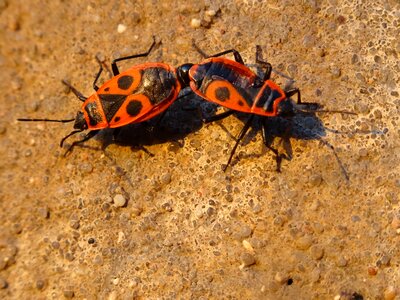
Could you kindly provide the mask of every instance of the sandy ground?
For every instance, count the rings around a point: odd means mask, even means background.
[[[0,147],[0,299],[393,299],[400,297],[400,192],[399,141],[400,5],[398,1],[241,1],[85,1],[1,0],[0,5],[0,70],[1,74]],[[353,111],[358,115],[332,114],[300,115],[292,120],[270,120],[271,139],[280,152],[293,151],[293,160],[282,162],[282,173],[276,173],[273,155],[264,148],[256,123],[241,145],[231,167],[224,173],[221,169],[245,120],[237,115],[215,123],[203,125],[197,112],[199,106],[205,115],[215,114],[215,107],[189,94],[175,103],[154,131],[151,124],[128,126],[121,131],[118,143],[112,142],[112,131],[107,130],[66,157],[58,142],[73,129],[71,124],[17,122],[15,118],[73,118],[82,105],[60,81],[66,79],[85,95],[93,94],[92,83],[98,69],[97,56],[107,64],[114,58],[145,51],[151,44],[153,34],[158,39],[157,48],[148,58],[120,64],[122,69],[143,61],[162,61],[175,66],[188,62],[198,63],[203,58],[192,47],[192,38],[208,54],[235,47],[249,64],[254,63],[256,43],[260,45],[275,69],[294,77],[305,101],[321,103],[326,109]],[[278,83],[285,83],[280,77],[273,75]],[[280,137],[289,132],[291,140]],[[67,144],[80,137],[75,135]]]

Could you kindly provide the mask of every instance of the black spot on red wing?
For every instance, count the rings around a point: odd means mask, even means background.
[[[230,93],[228,88],[226,87],[218,87],[215,91],[215,96],[217,100],[221,101],[225,101],[229,99],[230,97]]]
[[[128,105],[127,104],[126,110],[129,115],[133,117],[137,116],[140,112],[142,110],[143,106],[141,102],[136,100],[131,100]]]
[[[110,90],[110,87],[107,87],[103,90],[107,92]]]
[[[238,103],[239,106],[244,106],[244,105],[243,101],[239,100]]]
[[[133,76],[125,75],[120,77],[119,77],[117,82],[120,89],[125,90],[129,89],[129,88],[132,84],[134,80]]]
[[[114,122],[118,122],[120,119],[121,118],[117,116],[116,118],[115,116]]]
[[[111,94],[98,94],[104,113],[106,116],[107,121],[110,122],[121,106],[126,99],[127,95]]]

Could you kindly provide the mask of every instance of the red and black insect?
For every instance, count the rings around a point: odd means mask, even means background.
[[[61,140],[60,144],[61,148],[66,139],[73,135],[86,130],[90,130],[83,139],[73,142],[67,152],[71,151],[74,146],[84,142],[95,136],[101,129],[110,128],[118,128],[133,123],[140,123],[161,114],[177,99],[182,86],[188,80],[181,77],[188,78],[189,65],[183,65],[176,69],[164,63],[145,63],[134,66],[121,73],[118,68],[116,63],[120,61],[125,60],[148,56],[155,44],[155,38],[148,51],[144,53],[134,55],[115,59],[111,65],[113,77],[100,87],[97,86],[97,82],[103,70],[102,64],[93,83],[95,93],[88,97],[84,96],[71,85],[67,82],[63,81],[83,103],[81,110],[77,114],[75,119],[60,120],[48,119],[41,119],[21,118],[17,120],[22,121],[74,122],[74,130]]]
[[[280,171],[280,163],[283,156],[279,154],[277,150],[268,145],[266,141],[267,131],[267,118],[282,116],[287,117],[292,116],[298,111],[311,113],[318,112],[322,106],[317,103],[305,103],[301,101],[300,89],[296,88],[284,90],[270,79],[272,70],[272,65],[262,59],[261,47],[257,45],[256,50],[256,63],[265,70],[262,76],[257,75],[245,65],[240,53],[234,49],[227,50],[208,57],[207,59],[200,63],[191,66],[188,75],[189,84],[194,93],[208,101],[218,104],[230,110],[205,120],[205,123],[222,119],[230,115],[236,111],[251,114],[241,131],[234,146],[231,151],[229,159],[224,169],[225,171],[229,165],[240,142],[246,134],[250,127],[256,115],[263,117],[263,124],[262,128],[265,145],[275,153],[277,161],[277,170]],[[225,55],[231,53],[234,55],[235,61],[220,56]],[[194,46],[201,54],[207,57],[195,44]],[[297,95],[297,102],[294,102],[290,97]]]

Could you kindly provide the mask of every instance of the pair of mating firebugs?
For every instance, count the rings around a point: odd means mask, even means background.
[[[96,92],[87,98],[67,82],[63,81],[83,103],[82,108],[77,114],[75,119],[60,120],[46,119],[32,119],[22,118],[17,120],[22,121],[74,122],[74,130],[62,139],[60,143],[61,148],[66,138],[85,130],[90,130],[81,140],[73,142],[68,151],[76,145],[84,142],[95,136],[101,129],[110,128],[118,128],[129,124],[143,122],[161,114],[177,99],[180,92],[183,88],[190,87],[192,91],[205,100],[213,102],[230,110],[212,117],[206,122],[223,119],[236,111],[250,114],[249,118],[242,129],[232,150],[225,171],[230,163],[238,145],[249,129],[255,115],[270,117],[293,115],[297,111],[315,112],[321,107],[316,103],[301,103],[300,90],[296,88],[285,91],[270,79],[272,69],[271,64],[263,60],[260,46],[256,47],[256,62],[263,70],[263,76],[258,76],[246,66],[239,52],[233,49],[214,54],[198,64],[184,64],[176,68],[163,63],[145,63],[134,66],[121,73],[116,65],[119,61],[148,56],[155,45],[155,38],[147,52],[116,59],[112,62],[111,67],[114,76],[98,88],[97,83],[103,69],[102,64],[92,85]],[[234,54],[235,62],[222,56],[230,53]],[[289,98],[297,93],[297,104]],[[279,157],[277,151],[267,145],[275,154]],[[266,130],[266,122],[262,130]]]

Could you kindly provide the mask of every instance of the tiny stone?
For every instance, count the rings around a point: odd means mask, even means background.
[[[190,25],[191,27],[196,29],[199,28],[200,28],[201,24],[201,20],[199,19],[193,18],[191,21]]]
[[[11,81],[11,88],[14,90],[19,90],[23,87],[22,86],[23,83],[21,78],[15,78],[15,79]]]
[[[311,254],[312,258],[316,260],[320,260],[323,257],[324,253],[324,248],[318,245],[313,245],[310,249]]]
[[[362,157],[366,157],[368,154],[368,150],[365,148],[361,148],[359,151],[359,156]]]
[[[43,290],[45,286],[45,281],[41,279],[39,279],[35,282],[37,283],[35,284],[37,289],[39,290]]]
[[[68,299],[70,299],[74,297],[75,295],[74,296],[74,291],[70,290],[65,290],[63,293],[64,297]]]
[[[252,232],[252,229],[248,226],[247,225],[243,226],[240,230],[239,235],[241,238],[246,238],[250,236],[251,236]]]
[[[170,203],[168,202],[165,203],[161,205],[163,206],[161,206],[165,211],[170,212],[172,211],[172,208]]]
[[[381,265],[385,266],[389,266],[391,258],[387,255],[383,255],[381,259],[380,260]]]
[[[138,206],[139,205],[135,205],[131,208],[131,212],[133,216],[140,216],[140,214],[141,214],[143,210],[142,207]]]
[[[1,135],[6,133],[7,129],[7,128],[5,124],[0,123],[0,133]]]
[[[43,218],[44,219],[50,218],[49,217],[50,214],[48,208],[46,207],[42,207],[38,209],[38,212],[39,216]]]
[[[289,278],[290,277],[286,274],[280,273],[282,272],[277,272],[275,276],[274,275],[274,280],[279,283],[282,284],[288,283],[287,282]]]
[[[57,241],[53,241],[55,242],[51,242],[53,243],[51,244],[54,250],[55,249],[59,249],[60,247],[60,243]]]
[[[342,267],[343,267],[347,266],[348,262],[346,258],[342,256],[341,256],[337,262],[337,266]]]
[[[103,263],[103,259],[100,255],[96,255],[93,261],[94,264],[97,265],[102,265]]]
[[[312,241],[312,236],[308,235],[306,235],[301,237],[296,241],[296,245],[298,249],[303,250],[307,250],[312,245],[313,239]]]
[[[311,282],[315,283],[316,282],[320,279],[321,272],[318,268],[314,268],[311,273],[310,278]]]
[[[121,194],[116,194],[118,195],[115,195],[113,199],[115,206],[120,207],[121,207],[125,206],[126,202],[126,201],[125,197]]]
[[[171,174],[169,173],[167,173],[161,176],[161,183],[165,185],[169,184],[171,181]]]
[[[336,78],[340,77],[341,73],[341,69],[335,66],[334,66],[330,69],[332,75],[334,75],[332,76]]]
[[[8,283],[7,282],[4,278],[0,277],[0,289],[4,289],[8,287]]]
[[[281,216],[277,216],[274,220],[274,222],[273,220],[274,225],[278,226],[282,226],[284,225],[284,221],[282,217]]]
[[[289,66],[288,64],[287,70],[290,75],[290,76],[294,76],[297,75],[298,69],[296,65],[294,64],[290,64]]]
[[[126,31],[127,27],[126,25],[122,24],[118,24],[117,31],[118,33],[122,33]]]
[[[14,225],[13,223],[12,229],[13,233],[18,234],[20,234],[22,231],[22,227],[20,223],[15,223]]]
[[[242,266],[247,267],[252,265],[255,264],[256,261],[253,255],[249,253],[243,253],[241,256],[241,258]]]
[[[368,274],[372,276],[375,276],[377,274],[378,270],[376,267],[371,266],[369,267],[368,268]]]
[[[315,44],[315,37],[311,35],[306,35],[305,37],[304,35],[303,42],[303,46],[307,48],[309,48]]]
[[[73,261],[75,258],[72,253],[69,252],[65,254],[65,259],[67,259],[69,261]]]
[[[205,15],[207,15],[211,17],[215,16],[216,14],[216,10],[210,9],[205,11]]]
[[[242,243],[243,247],[248,251],[254,253],[254,249],[251,244],[251,243],[246,240],[243,240]]]
[[[319,174],[314,174],[309,177],[309,181],[310,185],[314,187],[318,187],[322,182],[322,176]]]
[[[95,239],[93,238],[89,238],[88,241],[89,244],[94,244],[95,243]]]
[[[70,220],[70,227],[76,230],[79,229],[80,225],[79,220]]]
[[[399,229],[400,227],[400,218],[398,217],[396,217],[392,220],[391,225],[393,229]]]
[[[93,169],[92,165],[89,163],[82,163],[81,165],[80,163],[78,167],[79,169],[82,173],[87,174],[91,173]]]
[[[141,19],[141,17],[139,13],[135,12],[133,12],[132,14],[131,12],[131,16],[130,14],[132,22],[137,24],[140,23]]]
[[[351,219],[353,222],[357,222],[361,221],[361,218],[357,215],[355,215],[351,217]]]

